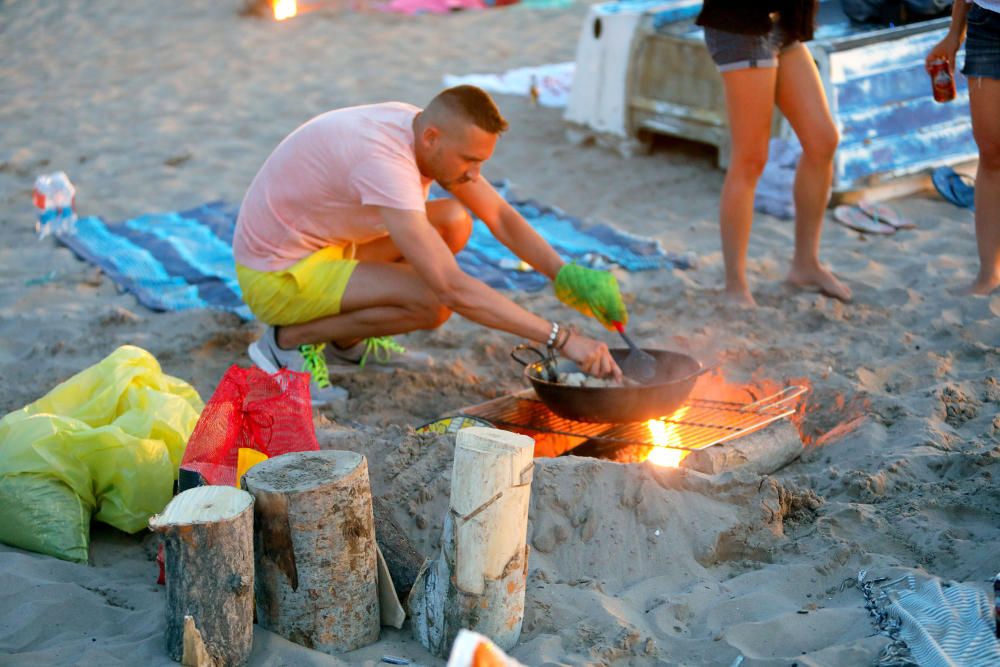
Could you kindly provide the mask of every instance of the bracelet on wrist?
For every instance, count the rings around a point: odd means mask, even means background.
[[[565,347],[573,333],[575,333],[575,327],[571,325],[563,329],[564,335],[561,341],[557,343],[556,348],[557,350],[562,351]]]
[[[546,344],[550,348],[554,347],[558,339],[560,331],[560,326],[557,322],[553,322]]]

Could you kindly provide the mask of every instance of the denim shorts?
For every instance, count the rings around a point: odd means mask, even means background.
[[[749,35],[731,32],[705,27],[704,32],[706,45],[713,60],[721,72],[752,68],[777,67],[779,54],[797,45],[799,40],[789,37],[776,21],[771,30],[763,35]]]
[[[994,79],[1000,79],[1000,14],[986,9],[974,3],[970,8],[967,17],[967,35],[965,47],[965,62],[962,71],[966,77],[984,77]]]

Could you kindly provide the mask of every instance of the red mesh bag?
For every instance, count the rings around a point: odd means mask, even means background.
[[[239,448],[252,448],[271,457],[290,452],[318,450],[312,416],[308,374],[283,369],[273,375],[255,367],[247,369],[234,365],[229,368],[205,407],[187,444],[181,467],[199,473],[210,485],[235,485]]]

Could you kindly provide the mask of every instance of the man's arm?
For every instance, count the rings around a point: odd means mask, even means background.
[[[379,207],[380,215],[394,243],[407,261],[445,307],[479,324],[518,335],[538,343],[546,343],[552,330],[551,323],[529,312],[495,290],[461,270],[449,248],[422,212]],[[578,364],[584,372],[599,376],[612,375],[620,379],[621,371],[610,355],[605,343],[574,333],[565,341],[564,354]]]
[[[575,264],[566,265],[550,244],[541,237],[530,224],[499,195],[485,179],[480,178],[453,188],[451,193],[486,223],[495,237],[522,259],[553,281],[556,295],[560,300],[584,314],[593,317],[606,327],[625,325],[628,319],[627,310],[622,300],[617,281],[611,272],[594,270]]]
[[[444,306],[475,322],[491,328],[503,330],[540,343],[546,342],[552,327],[549,322],[529,312],[487,285],[462,271],[449,248],[422,212],[380,207],[380,214],[393,241],[406,260],[426,284],[432,289]]]
[[[551,280],[554,280],[564,262],[546,240],[506,201],[495,190],[486,179],[480,177],[471,182],[452,187],[452,194],[488,226],[495,237],[516,255]]]

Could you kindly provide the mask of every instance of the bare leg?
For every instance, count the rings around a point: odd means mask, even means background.
[[[975,192],[975,225],[980,266],[976,280],[962,292],[966,294],[986,295],[1000,287],[1000,80],[984,78],[969,79],[970,102],[973,132],[979,151],[979,156]]]
[[[798,137],[803,149],[796,173],[794,192],[796,215],[795,250],[787,281],[796,287],[816,288],[831,297],[846,301],[851,299],[851,290],[819,263],[819,249],[822,225],[829,198],[833,172],[833,159],[839,139],[816,67],[806,47],[801,43],[780,54],[777,81],[777,103]]]
[[[472,232],[472,220],[465,208],[455,199],[441,199],[427,202],[427,215],[430,222],[437,230],[455,255],[464,248]],[[375,241],[359,246],[355,257],[361,261],[388,262],[402,261],[402,255],[388,236]]]
[[[438,328],[447,320],[451,313],[440,304],[432,292],[406,263],[389,237],[358,247],[356,254],[359,264],[353,272],[341,301],[341,310],[339,314],[304,323],[280,327],[277,334],[279,345],[284,348],[330,341],[338,347],[346,348],[365,338],[406,333],[414,330]],[[471,233],[472,223],[470,216],[458,202],[453,200],[437,200],[427,203],[428,219],[437,229],[448,246],[455,254],[464,247]]]
[[[300,324],[280,327],[278,331],[278,344],[286,349],[305,344],[333,341],[345,348],[364,338],[406,333],[414,330],[437,328],[447,320],[451,313],[441,305],[428,287],[423,283],[410,266],[400,263],[376,262],[361,262],[353,273],[343,296],[341,313]]]
[[[776,68],[749,68],[722,73],[725,89],[732,144],[732,156],[722,189],[720,205],[720,227],[725,270],[725,298],[734,303],[747,306],[756,306],[746,279],[746,258],[753,217],[753,202],[756,185],[767,160],[776,76]]]

